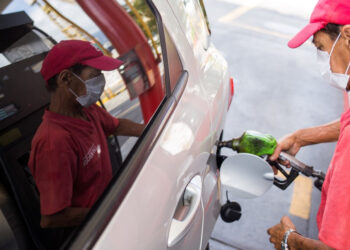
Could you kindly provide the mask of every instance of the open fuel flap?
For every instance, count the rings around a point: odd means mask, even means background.
[[[273,184],[274,180],[274,175],[273,171],[271,167],[266,161],[259,157],[251,154],[244,153],[240,153],[226,158],[223,162],[221,166],[220,173],[221,184],[224,189],[230,193],[233,197],[242,198],[255,198],[263,195],[266,191],[270,189]]]
[[[230,156],[223,160],[220,167],[220,177],[222,194],[226,195],[226,203],[222,206],[220,216],[226,222],[232,222],[240,219],[241,215],[241,206],[236,202],[229,200],[229,196],[236,198],[243,198],[245,199],[256,198],[264,194],[270,189],[274,182],[274,174],[270,165],[263,159],[254,155],[246,153],[241,153],[231,156]]]

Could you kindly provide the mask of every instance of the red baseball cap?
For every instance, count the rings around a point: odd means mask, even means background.
[[[106,56],[98,49],[98,47],[89,42],[85,41],[77,40],[63,40],[54,46],[47,55],[43,62],[41,73],[43,77],[46,81],[62,71],[62,70],[67,69],[78,63],[84,65],[85,65],[101,70],[109,71],[117,68],[124,63],[119,60]]]
[[[294,38],[289,41],[288,46],[291,48],[296,48],[303,44],[303,43],[318,31],[322,29],[329,23],[337,24],[342,25],[350,24],[350,0],[319,0],[315,7],[311,16],[309,24],[304,27]]]

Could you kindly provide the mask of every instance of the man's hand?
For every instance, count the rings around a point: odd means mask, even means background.
[[[61,211],[51,215],[42,215],[40,224],[42,228],[56,228],[71,227],[80,225],[82,221],[83,221],[90,210],[90,208],[71,207],[67,207]]]
[[[315,249],[320,250],[334,250],[325,244],[321,241],[308,238],[296,233],[291,233],[288,238],[288,248],[292,250],[295,249],[311,250]],[[283,239],[285,232],[291,229],[296,230],[294,225],[290,219],[286,215],[281,219],[280,223],[268,229],[267,232],[270,236],[270,242],[274,245],[275,249],[281,249],[281,243]]]
[[[114,134],[117,135],[129,136],[140,137],[142,133],[146,126],[147,125],[143,124],[136,123],[128,119],[119,118],[119,124]]]
[[[282,151],[286,152],[291,155],[295,156],[297,154],[301,147],[301,144],[298,142],[297,137],[295,133],[288,135],[279,140],[278,144],[274,152],[270,157],[269,159],[272,161],[276,161]]]
[[[287,231],[290,229],[296,229],[294,225],[290,219],[286,216],[285,216],[281,219],[280,223],[268,229],[267,232],[270,236],[270,239],[269,239],[272,244],[274,244],[275,249],[281,249],[281,242],[283,241],[283,237],[286,231]]]
[[[269,158],[269,160],[274,161],[278,160],[279,155],[282,151],[286,152],[291,155],[295,156],[300,149],[301,147],[300,143],[298,143],[297,137],[295,133],[288,135],[280,139],[274,152]],[[289,161],[285,161],[283,162],[279,162],[283,165],[290,167],[290,163]],[[273,165],[272,167],[275,175],[278,171]]]

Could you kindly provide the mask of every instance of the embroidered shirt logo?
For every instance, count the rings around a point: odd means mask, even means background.
[[[83,158],[83,166],[86,167],[91,160],[95,156],[96,152],[99,156],[101,153],[101,146],[99,145],[92,144],[92,145],[89,149],[87,153]]]

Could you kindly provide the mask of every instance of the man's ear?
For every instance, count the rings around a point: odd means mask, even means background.
[[[66,70],[63,70],[58,74],[57,79],[57,83],[59,86],[63,84],[69,86],[72,81],[72,75],[70,71],[65,69]]]
[[[350,48],[350,24],[346,24],[348,25],[344,25],[341,30],[343,36],[346,40],[346,45],[348,48],[349,50]]]

